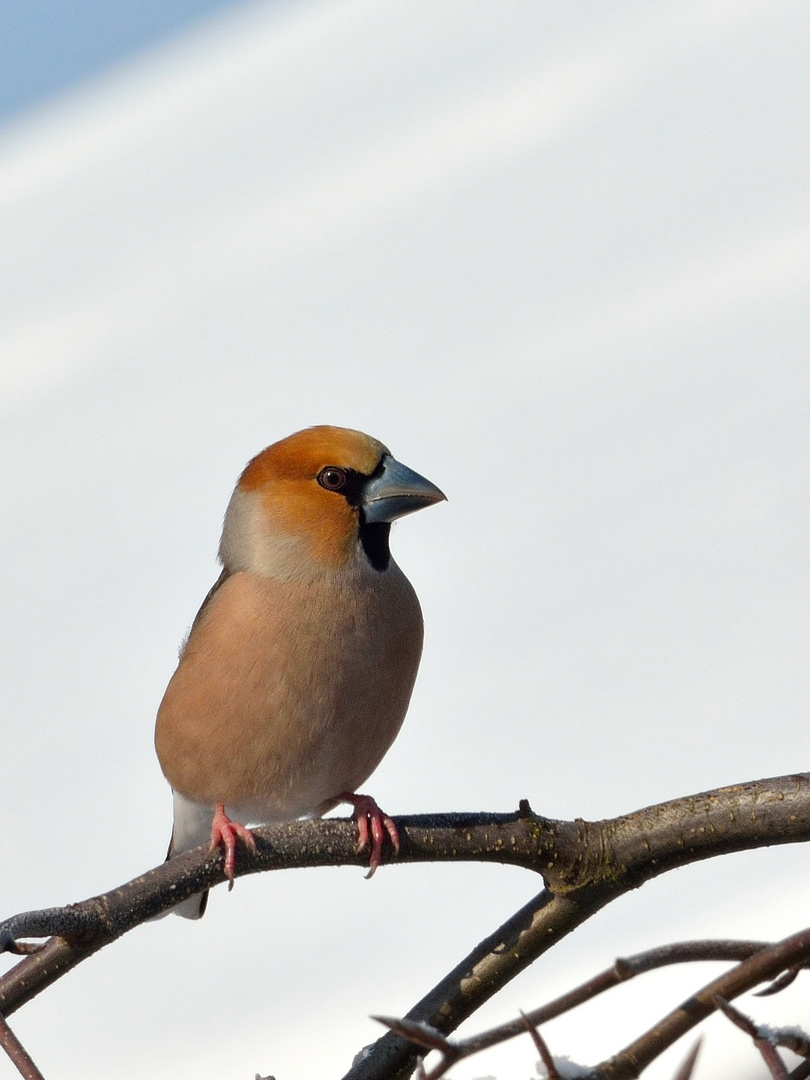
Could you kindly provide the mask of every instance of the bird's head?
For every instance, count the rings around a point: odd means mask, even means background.
[[[384,570],[389,562],[388,535],[392,520],[446,498],[435,485],[397,461],[382,443],[358,431],[330,426],[317,426],[294,434],[266,448],[248,463],[238,482],[226,514],[219,554],[226,571],[250,570],[276,577],[291,577],[338,570],[365,558],[375,570]]]

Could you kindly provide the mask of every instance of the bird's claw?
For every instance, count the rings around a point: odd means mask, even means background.
[[[229,882],[228,891],[232,890],[234,883],[236,841],[237,837],[243,840],[252,852],[256,852],[256,843],[251,831],[240,823],[232,820],[225,814],[224,804],[217,804],[212,821],[211,832],[211,851],[215,850],[222,844],[224,851],[224,872]]]
[[[390,839],[394,852],[398,855],[400,851],[400,836],[394,820],[382,812],[375,800],[370,796],[345,793],[341,796],[342,800],[354,806],[353,817],[358,827],[358,838],[355,850],[358,854],[370,847],[369,868],[365,878],[371,878],[380,864],[383,846],[386,836]]]

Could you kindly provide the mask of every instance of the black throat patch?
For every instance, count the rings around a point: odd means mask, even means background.
[[[364,551],[374,569],[379,572],[383,572],[389,567],[390,559],[389,536],[391,527],[390,522],[367,523],[365,519],[361,508],[360,515],[359,538]]]

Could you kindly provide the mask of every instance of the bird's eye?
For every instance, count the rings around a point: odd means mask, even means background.
[[[321,470],[317,478],[319,484],[326,489],[332,491],[337,491],[343,488],[347,479],[346,471],[338,467],[328,466]]]

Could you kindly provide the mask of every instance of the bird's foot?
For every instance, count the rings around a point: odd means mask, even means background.
[[[212,851],[218,848],[221,843],[224,849],[224,871],[229,882],[228,891],[232,890],[234,882],[236,841],[237,837],[243,840],[250,850],[255,852],[256,848],[255,840],[251,831],[240,823],[233,821],[226,815],[224,805],[217,803],[211,826],[211,847]]]
[[[349,803],[354,807],[353,817],[358,826],[358,840],[355,851],[359,853],[370,847],[369,868],[365,878],[371,878],[380,864],[383,845],[386,835],[390,840],[396,855],[400,853],[400,836],[396,825],[392,818],[384,814],[374,799],[369,796],[343,792],[340,797],[341,801]]]

